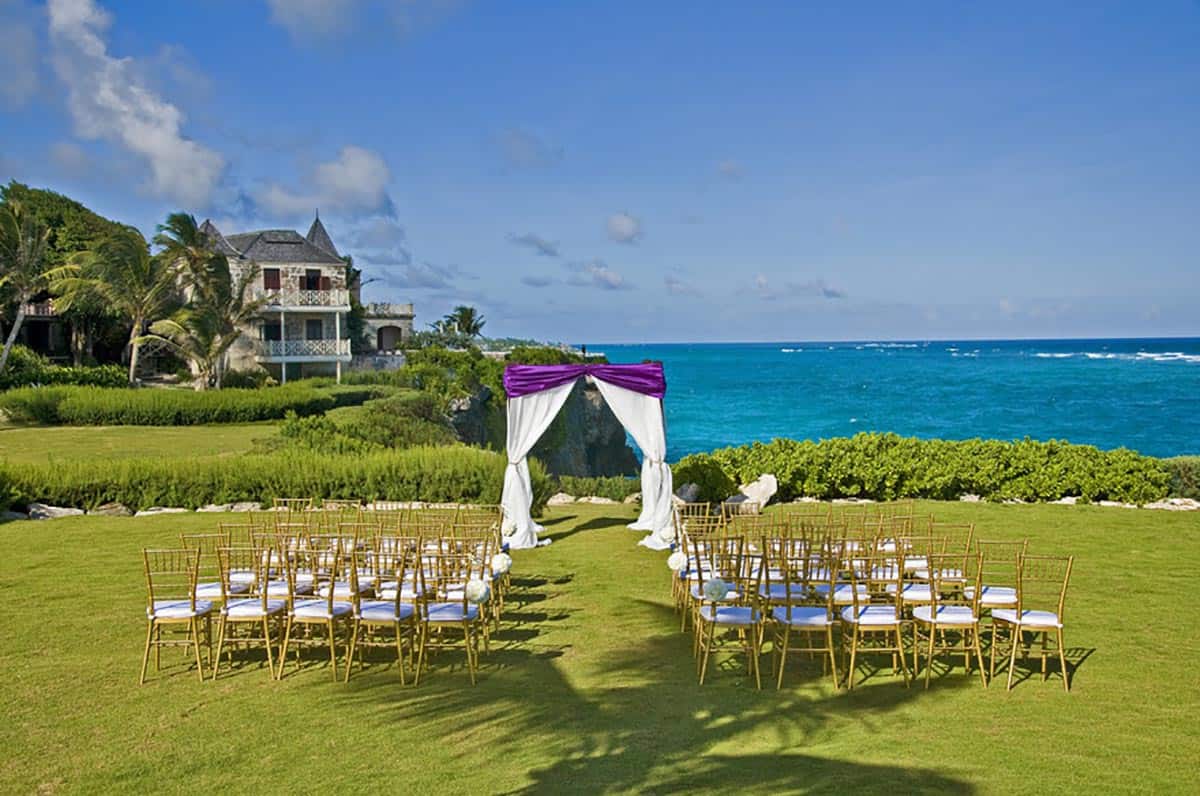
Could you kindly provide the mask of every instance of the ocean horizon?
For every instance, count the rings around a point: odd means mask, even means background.
[[[675,461],[687,454],[775,438],[818,439],[875,431],[925,438],[1057,439],[1109,449],[1123,447],[1162,457],[1200,453],[1200,337],[1159,338],[1111,338],[804,341],[622,344],[586,342],[588,352],[605,354],[611,362],[663,361],[667,382],[665,406],[669,460]]]

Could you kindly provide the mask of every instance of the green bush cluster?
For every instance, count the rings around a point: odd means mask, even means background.
[[[1164,461],[1171,474],[1171,495],[1185,498],[1200,499],[1200,456],[1179,456]]]
[[[14,420],[52,425],[185,425],[247,422],[282,418],[290,411],[302,416],[323,413],[333,408],[360,404],[385,392],[384,388],[364,386],[316,386],[305,382],[283,386],[251,390],[237,389],[201,392],[179,389],[143,389],[137,390],[74,386],[22,388],[0,394],[0,410]]]
[[[0,376],[0,391],[38,385],[73,385],[122,388],[127,385],[127,370],[117,365],[81,366],[60,366],[52,364],[49,360],[24,346],[16,345],[11,351],[5,370]]]
[[[641,488],[640,479],[620,476],[602,477],[554,476],[557,490],[577,497],[588,496],[595,496],[604,497],[621,502],[630,495],[640,492]]]
[[[925,440],[884,433],[862,433],[850,438],[834,438],[818,442],[781,439],[684,457],[674,468],[675,484],[699,483],[703,500],[720,500],[731,494],[739,483],[745,483],[769,472],[779,480],[778,501],[804,496],[826,499],[851,497],[890,500],[908,497],[953,500],[964,494],[976,494],[989,500],[1049,501],[1072,495],[1084,501],[1111,500],[1141,504],[1166,497],[1172,478],[1165,462],[1125,449],[1103,451],[1094,447],[1057,441]]]
[[[434,396],[421,392],[403,391],[386,398],[371,400],[358,407],[329,415],[301,417],[292,411],[288,413],[277,435],[265,441],[267,449],[278,449],[295,446],[328,453],[358,453],[385,449],[457,444],[457,438],[441,411],[439,402]]]
[[[269,502],[276,497],[311,497],[335,499],[500,503],[506,459],[500,454],[461,446],[380,451],[353,455],[332,455],[302,450],[229,458],[171,459],[134,459],[118,461],[62,462],[33,466],[0,464],[0,490],[6,482],[12,485],[8,503],[21,507],[33,502],[89,509],[113,500],[136,510],[154,506],[198,507],[206,504],[245,501]],[[539,463],[530,462],[535,511],[542,508],[551,493],[549,479]]]

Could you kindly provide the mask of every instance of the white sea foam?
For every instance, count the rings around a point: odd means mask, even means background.
[[[1074,353],[1052,352],[1035,352],[1034,356],[1038,358],[1053,358],[1055,359],[1070,358],[1076,355]]]

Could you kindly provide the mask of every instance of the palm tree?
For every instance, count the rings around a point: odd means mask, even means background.
[[[0,289],[10,292],[16,301],[16,315],[0,354],[0,374],[5,370],[9,356],[25,317],[25,305],[37,294],[48,287],[47,259],[50,231],[18,202],[8,202],[0,207]]]
[[[475,308],[463,305],[459,305],[449,314],[444,317],[446,331],[455,331],[470,338],[479,337],[486,322],[484,317],[479,314]]]
[[[242,334],[242,327],[254,318],[266,301],[265,297],[249,299],[250,288],[259,275],[259,268],[249,263],[235,280],[222,256],[207,278],[204,290],[193,295],[190,303],[169,318],[152,323],[149,334],[140,339],[157,341],[193,364],[198,375],[197,390],[211,386],[221,388],[225,367],[226,354]]]
[[[215,293],[220,290],[219,283],[228,277],[229,269],[227,257],[213,248],[212,241],[190,214],[178,212],[169,215],[164,223],[159,225],[153,243],[161,248],[160,255],[177,268],[183,284],[194,295],[199,294],[202,301],[209,303],[219,300]]]
[[[177,271],[173,262],[161,256],[152,256],[142,235],[134,229],[124,229],[103,240],[92,250],[72,257],[68,264],[51,272],[53,277],[52,290],[58,294],[58,307],[67,311],[74,305],[96,299],[132,324],[129,338],[130,354],[128,383],[135,387],[140,350],[147,324],[166,315],[177,300]]]

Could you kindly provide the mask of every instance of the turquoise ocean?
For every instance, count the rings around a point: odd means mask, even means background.
[[[1124,446],[1156,457],[1200,453],[1200,338],[1174,339],[754,343],[750,344],[586,344],[589,352],[602,352],[614,363],[662,360],[667,380],[665,405],[669,461],[694,452],[780,437],[815,439],[850,435],[864,431],[884,431],[925,438],[1061,439],[1108,449]]]

